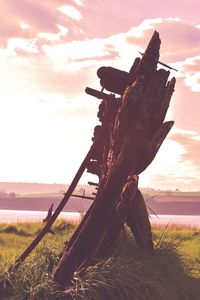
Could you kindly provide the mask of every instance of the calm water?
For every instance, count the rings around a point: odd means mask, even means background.
[[[22,222],[29,221],[29,222],[42,221],[44,217],[45,218],[47,213],[43,211],[35,211],[13,210],[0,210],[0,223],[9,223]],[[170,225],[174,224],[181,225],[186,225],[191,227],[200,228],[200,216],[180,215],[150,215],[150,220],[152,224],[166,224]],[[62,212],[59,217],[69,221],[76,221],[80,219],[80,213],[76,212]]]
[[[30,222],[41,221],[46,217],[47,213],[48,212],[42,211],[34,211],[14,210],[0,210],[0,223],[7,223],[26,222]],[[75,212],[61,212],[59,216],[59,218],[61,218],[70,221],[76,221],[80,219],[80,214]]]
[[[150,215],[150,220],[152,224],[156,224],[173,225],[182,225],[190,227],[199,228],[200,228],[200,216],[184,215],[157,215],[157,217],[154,215]]]

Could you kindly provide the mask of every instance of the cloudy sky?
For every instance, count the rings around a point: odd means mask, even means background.
[[[97,123],[96,115],[99,102],[83,92],[86,86],[101,89],[95,71],[101,66],[112,66],[128,71],[139,51],[143,51],[155,29],[159,32],[162,41],[160,60],[180,70],[171,74],[177,78],[176,88],[166,120],[175,120],[175,125],[151,166],[140,177],[141,186],[166,189],[200,190],[200,158],[199,154],[200,142],[200,22],[199,14],[200,2],[196,0],[169,0],[164,8],[162,1],[126,0],[43,0],[38,1],[28,0],[0,0],[0,136],[1,140],[0,157],[0,181],[25,182],[70,183],[91,144],[92,129]],[[80,183],[86,183],[92,176],[85,174]]]

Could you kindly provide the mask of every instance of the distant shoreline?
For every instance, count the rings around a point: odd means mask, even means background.
[[[52,204],[54,204],[54,211],[58,205],[63,197],[63,195],[59,195],[61,196],[53,197],[31,197],[25,198],[27,197],[11,198],[0,198],[0,210],[15,210],[34,211],[42,211],[47,212],[51,205]],[[84,200],[72,197],[70,197],[70,198],[63,210],[65,212],[83,212],[87,211],[87,210],[92,203],[92,201],[84,199]]]
[[[188,197],[186,196],[182,198],[179,196],[159,196],[149,199],[148,197],[146,200],[147,209],[151,215],[154,212],[161,215],[189,215],[200,216],[200,197]],[[55,197],[46,197],[48,196],[40,197],[28,197],[6,198],[0,198],[0,210],[12,210],[35,211],[42,211],[47,212],[52,203],[54,205],[54,211],[59,204],[64,195],[60,194]],[[67,203],[62,212],[77,212],[82,213],[86,212],[92,203],[92,201],[86,199],[76,198],[72,196]]]
[[[46,215],[46,211],[35,211],[15,210],[0,210],[0,224],[4,224],[29,223],[42,222]],[[200,228],[200,216],[178,215],[158,215],[156,216],[152,214],[149,217],[151,224],[154,225],[175,226],[191,228]],[[75,223],[81,221],[82,214],[77,212],[61,212],[58,217],[65,220],[70,223]]]

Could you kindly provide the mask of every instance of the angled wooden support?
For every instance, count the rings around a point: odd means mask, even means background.
[[[75,194],[70,195],[76,198],[78,198],[90,200],[94,200],[96,198],[89,196]]]
[[[99,184],[94,182],[88,181],[88,184],[91,185],[98,187],[99,185]]]
[[[101,132],[100,132],[98,137],[96,138],[87,154],[78,170],[69,187],[63,198],[58,206],[42,230],[25,250],[16,261],[8,270],[8,272],[14,270],[16,270],[20,265],[30,254],[35,248],[43,238],[50,230],[51,227],[56,220],[62,210],[67,203],[69,199],[76,187],[80,179],[95,151],[98,146],[99,142],[102,138],[103,134],[104,136],[103,127]]]

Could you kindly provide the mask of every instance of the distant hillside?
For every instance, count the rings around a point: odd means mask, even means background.
[[[28,183],[0,183],[0,209],[15,210],[30,210],[47,211],[51,204],[54,203],[54,208],[57,206],[63,197],[63,192],[67,191],[68,186],[61,184],[50,184]],[[192,192],[170,191],[165,191],[149,189],[142,189],[145,201],[150,213],[154,212],[158,214],[200,215],[200,192]],[[65,207],[64,211],[86,211],[93,201],[77,198],[72,196]],[[83,195],[85,189],[85,196],[91,196],[96,191],[94,186],[86,185],[78,185],[74,193],[75,194]],[[15,192],[15,196],[10,194]]]
[[[154,213],[158,215],[160,214],[175,215],[200,215],[200,197],[190,197],[186,196],[182,198],[173,196],[171,197],[161,197],[163,196],[150,199],[146,199],[147,208],[150,214]],[[57,207],[64,195],[60,194],[48,196],[47,194],[34,196],[32,193],[32,196],[20,196],[16,198],[0,198],[0,210],[10,210],[47,211],[53,202],[54,205],[54,209]],[[64,211],[86,212],[89,207],[92,203],[92,201],[86,199],[76,198],[72,196],[63,210]]]
[[[66,190],[66,185],[60,184],[49,184],[31,183],[14,183],[16,182],[11,183],[3,182],[4,183],[0,183],[0,191],[9,193],[12,192],[21,194],[28,193],[56,193],[62,190]]]
[[[4,182],[0,182],[0,193],[9,193],[22,194],[20,195],[27,194],[32,194],[37,193],[42,194],[42,193],[46,194],[55,193],[59,193],[66,192],[68,185],[60,184],[53,184],[33,183],[14,183],[16,182],[10,183]],[[86,185],[78,185],[76,189],[79,193],[83,192],[84,189],[87,189],[87,192],[90,192],[90,190],[94,191],[94,187],[93,187]]]
[[[60,184],[55,184],[33,183],[22,183],[10,182],[12,183],[4,182],[0,182],[0,194],[7,193],[13,193],[22,195],[33,194],[43,194],[60,193],[64,192],[68,189],[68,185]],[[166,196],[171,198],[176,197],[200,197],[200,191],[192,192],[179,191],[179,190],[174,191],[170,190],[166,191],[162,190],[158,190],[149,188],[141,188],[141,190],[143,194],[146,199],[149,198],[157,196],[161,197],[162,196]],[[90,194],[95,191],[95,190],[94,186],[84,185],[78,185],[76,189],[76,193],[82,194],[84,189],[86,190],[86,194]]]
[[[31,197],[33,198],[20,197],[15,199],[9,198],[6,199],[0,198],[0,210],[18,210],[39,211],[47,211],[51,205],[52,204],[54,204],[54,209],[58,206],[62,198],[62,194],[61,196],[46,198],[48,197]],[[77,198],[71,197],[70,198],[68,202],[64,208],[63,211],[74,212],[83,212],[87,211],[87,210],[92,203],[92,201],[85,199],[83,199],[85,200]]]

